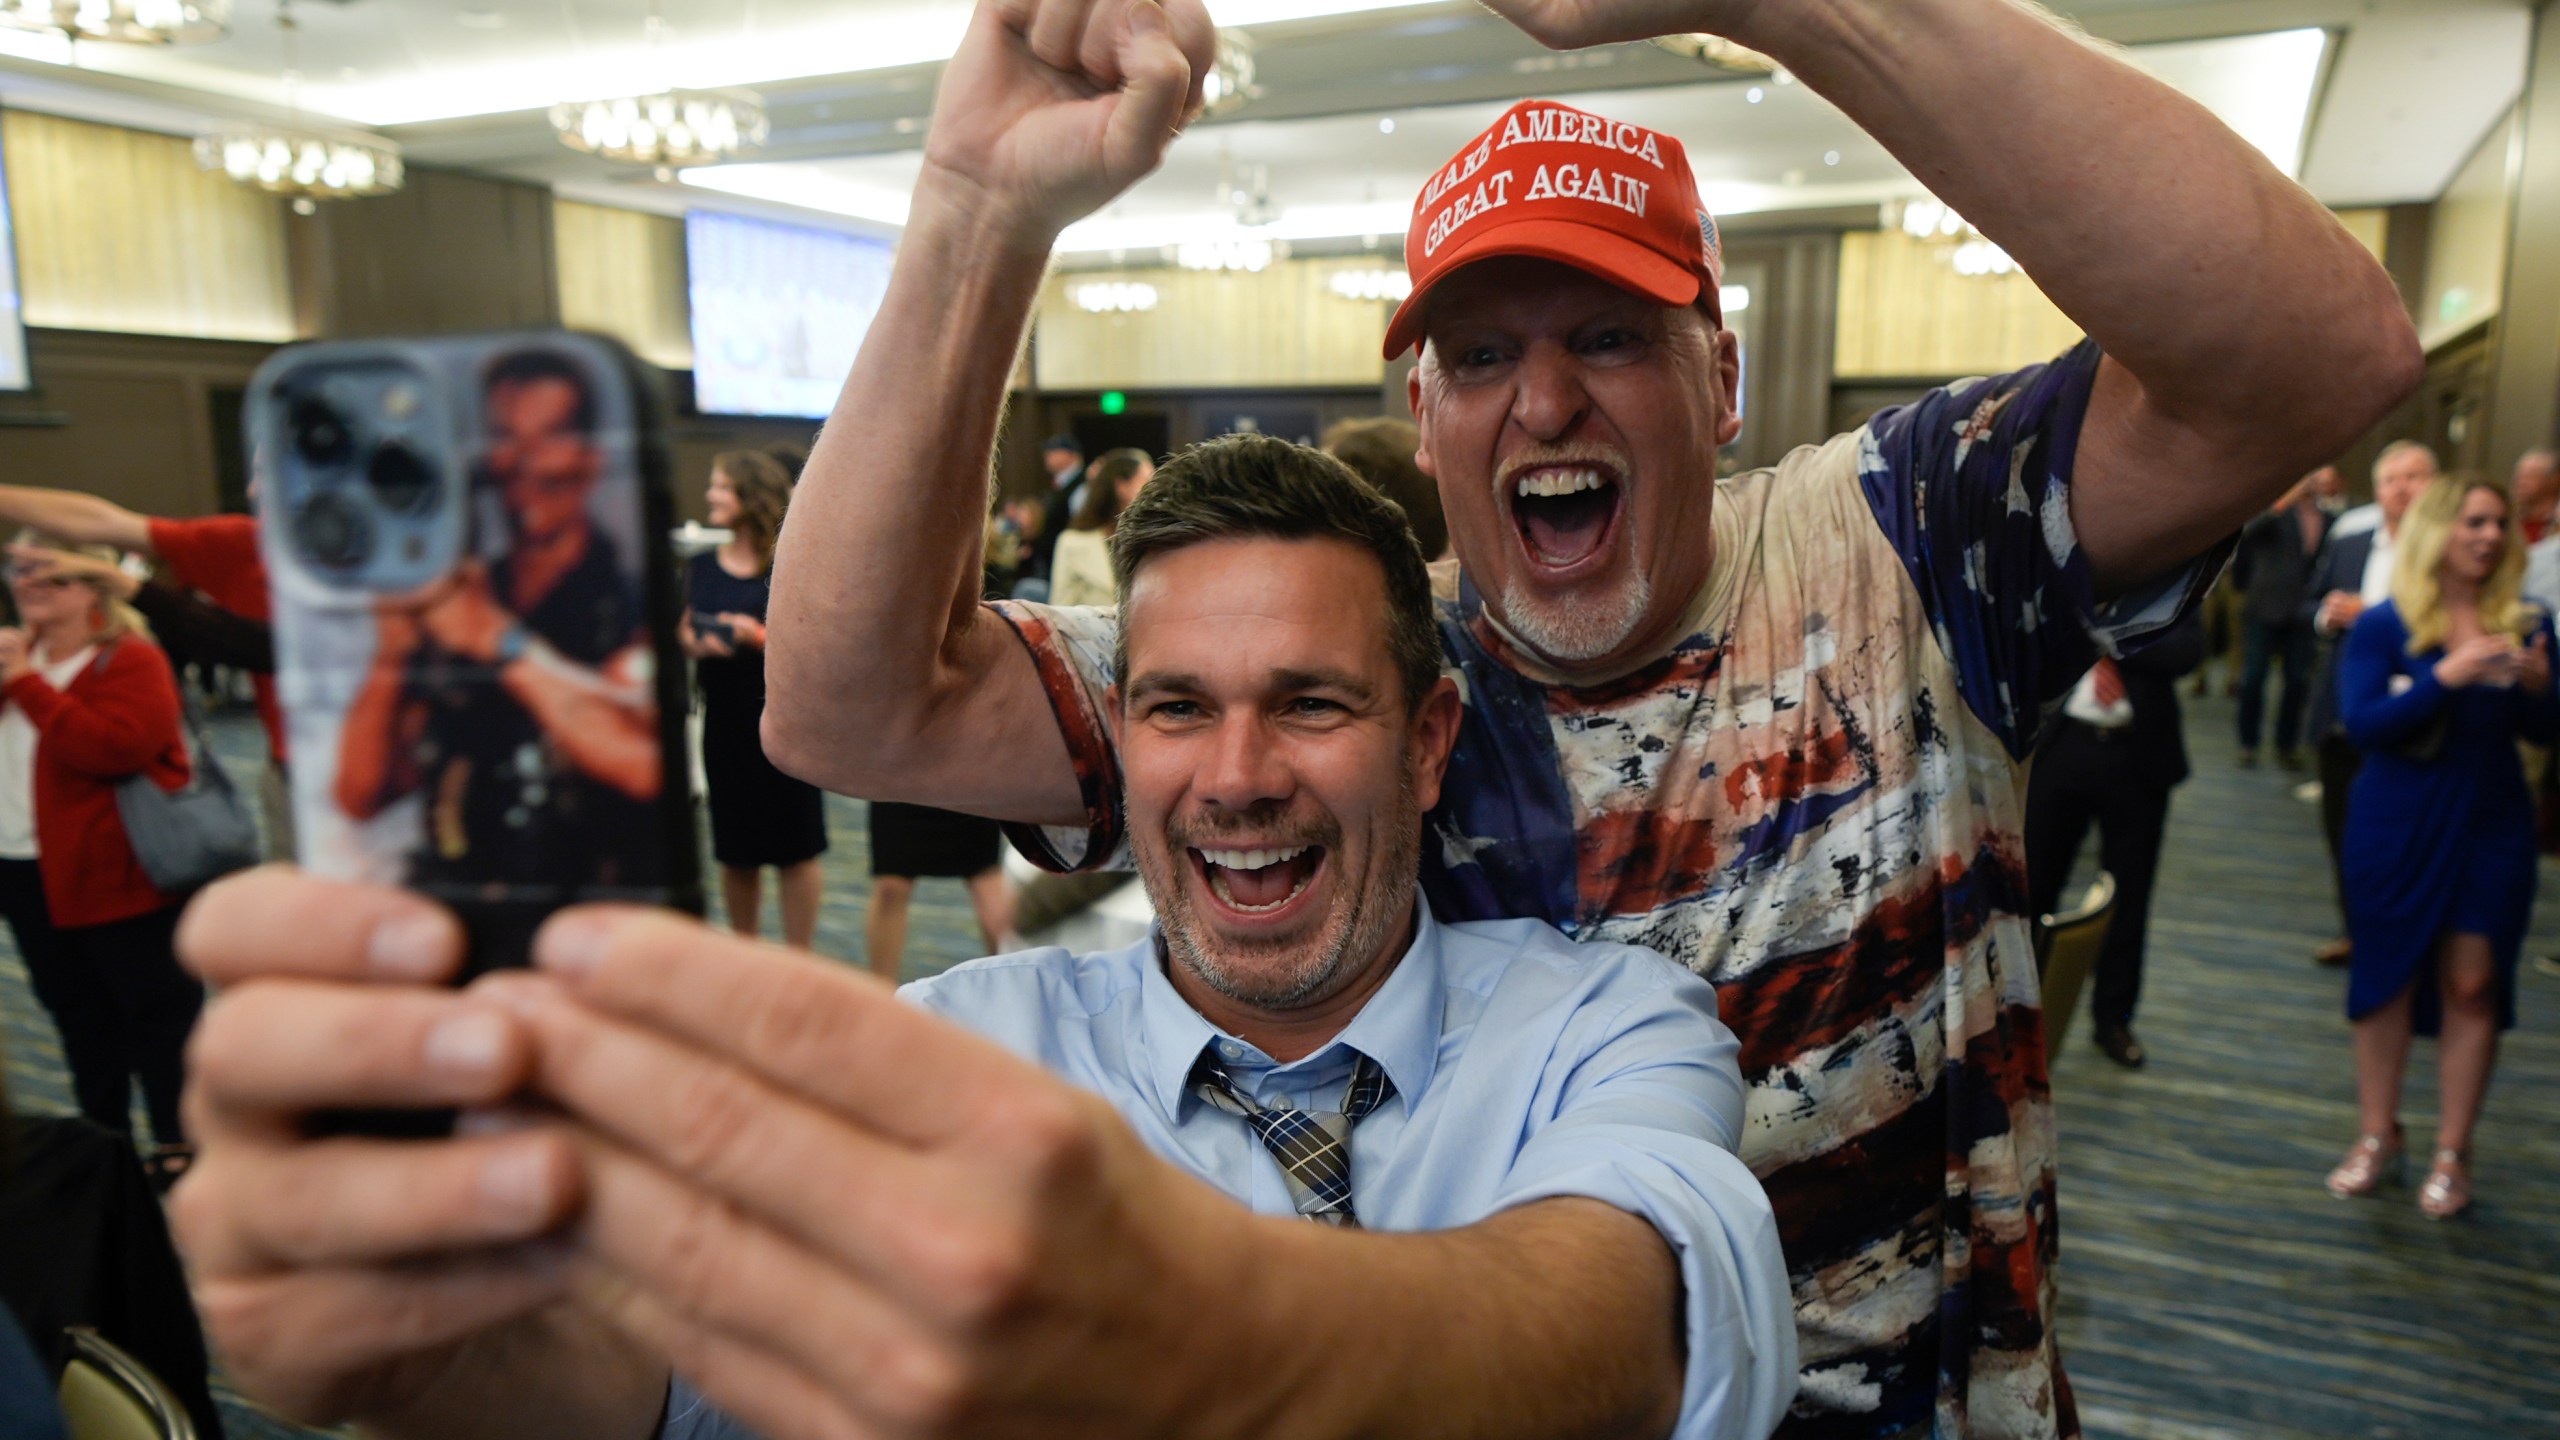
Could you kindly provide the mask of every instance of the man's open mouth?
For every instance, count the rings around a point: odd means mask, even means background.
[[[1622,490],[1610,472],[1590,466],[1541,465],[1523,471],[1511,480],[1511,513],[1530,559],[1546,569],[1569,570],[1596,555],[1610,538],[1619,512]]]
[[[1217,902],[1243,916],[1275,915],[1303,895],[1321,869],[1327,854],[1325,846],[1291,845],[1278,847],[1234,848],[1192,847],[1190,853],[1201,868],[1205,882]]]

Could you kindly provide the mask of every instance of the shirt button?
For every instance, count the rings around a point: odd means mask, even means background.
[[[1245,1052],[1244,1047],[1239,1043],[1232,1041],[1220,1041],[1217,1047],[1219,1051],[1226,1059],[1233,1060],[1241,1059]]]

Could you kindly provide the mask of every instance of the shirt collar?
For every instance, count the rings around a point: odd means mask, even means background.
[[[1415,936],[1393,971],[1338,1036],[1289,1068],[1335,1062],[1344,1048],[1369,1056],[1384,1070],[1407,1114],[1426,1091],[1434,1074],[1444,1022],[1443,934],[1427,902],[1417,895]],[[1141,960],[1140,1016],[1146,1039],[1146,1078],[1166,1116],[1178,1115],[1188,1095],[1186,1081],[1202,1049],[1226,1039],[1259,1054],[1252,1046],[1212,1025],[1183,999],[1165,972],[1160,930],[1152,927]]]

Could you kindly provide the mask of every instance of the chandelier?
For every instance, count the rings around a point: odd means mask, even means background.
[[[99,41],[152,45],[200,44],[223,39],[230,31],[231,0],[0,0],[0,27],[59,34],[76,41]]]
[[[1401,303],[1411,292],[1410,274],[1402,269],[1376,268],[1336,271],[1327,282],[1332,293],[1344,299],[1356,301]]]
[[[1217,31],[1214,55],[1210,72],[1202,80],[1203,117],[1224,116],[1241,107],[1257,93],[1255,85],[1256,67],[1253,43],[1241,30],[1223,29]]]
[[[1249,236],[1229,239],[1184,241],[1175,248],[1175,262],[1183,268],[1192,270],[1261,272],[1278,260],[1284,260],[1290,255],[1287,241]]]
[[[1979,277],[2011,274],[2020,268],[2004,248],[1987,238],[1959,213],[1935,197],[1925,196],[1913,199],[1885,202],[1879,215],[1882,225],[1930,246],[1961,275]]]
[[[1774,74],[1780,68],[1772,58],[1724,37],[1702,33],[1679,33],[1651,38],[1651,43],[1666,51],[1724,71],[1740,74]]]
[[[1154,310],[1159,302],[1159,293],[1154,286],[1141,282],[1094,282],[1074,286],[1070,298],[1079,309],[1089,313],[1104,314],[1140,313]]]
[[[293,198],[294,212],[308,216],[316,210],[316,200],[379,195],[398,191],[404,182],[404,166],[398,151],[386,143],[337,139],[308,134],[244,130],[197,137],[194,151],[200,168],[221,171],[236,181]]]
[[[561,141],[570,148],[612,159],[670,169],[721,161],[763,145],[771,131],[763,102],[746,92],[669,90],[654,95],[560,103],[551,107],[550,120]]]
[[[387,140],[320,135],[301,129],[298,124],[283,129],[241,128],[198,137],[193,150],[200,169],[223,172],[232,180],[291,198],[293,212],[307,216],[316,212],[318,200],[381,195],[400,190],[406,176],[399,150]],[[276,16],[284,51],[284,80],[288,113],[299,120],[298,22],[288,0],[280,0]]]

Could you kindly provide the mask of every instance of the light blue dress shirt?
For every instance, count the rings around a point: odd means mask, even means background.
[[[1353,1202],[1363,1227],[1376,1232],[1456,1229],[1528,1202],[1567,1195],[1594,1198],[1649,1220],[1678,1255],[1685,1290],[1687,1370],[1677,1434],[1683,1440],[1758,1440],[1777,1426],[1794,1394],[1797,1352],[1792,1300],[1768,1198],[1734,1153],[1745,1111],[1736,1037],[1718,1020],[1713,988],[1650,949],[1574,942],[1539,920],[1438,923],[1421,904],[1417,935],[1396,969],[1333,1044],[1286,1065],[1214,1027],[1177,994],[1156,956],[1154,937],[1119,950],[1082,955],[1051,948],[977,960],[902,989],[902,996],[1107,1098],[1154,1152],[1266,1216],[1297,1213],[1277,1163],[1240,1119],[1201,1100],[1183,1085],[1203,1047],[1216,1047],[1237,1087],[1261,1104],[1337,1110],[1358,1053],[1374,1058],[1394,1084],[1394,1095],[1351,1131]],[[663,1440],[742,1440],[750,1433],[677,1380]]]

